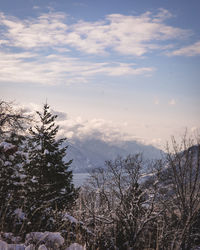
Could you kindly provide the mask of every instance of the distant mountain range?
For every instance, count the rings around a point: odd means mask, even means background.
[[[106,160],[114,160],[118,156],[124,157],[131,154],[142,153],[145,159],[156,159],[161,158],[162,151],[159,149],[151,145],[145,145],[136,141],[129,141],[107,142],[103,141],[99,139],[95,139],[79,140],[77,139],[67,143],[68,147],[67,152],[66,161],[73,158],[72,169],[74,173],[87,173],[92,169],[98,167],[103,167]]]

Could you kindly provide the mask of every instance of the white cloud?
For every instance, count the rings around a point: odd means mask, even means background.
[[[163,145],[161,144],[163,143],[161,138],[154,138],[150,141],[150,145],[151,144],[157,147],[158,148],[162,148]]]
[[[40,7],[35,5],[34,7],[33,5],[33,9],[36,10],[40,9]]]
[[[160,102],[158,98],[155,98],[154,100],[154,104],[157,105],[159,105]]]
[[[80,2],[74,2],[73,5],[76,6],[83,7],[88,6],[84,3]]]
[[[197,42],[191,45],[183,47],[179,49],[175,50],[170,53],[169,54],[169,55],[174,56],[195,56],[200,55],[200,41]]]
[[[131,63],[109,62],[95,62],[83,59],[79,59],[71,56],[74,49],[82,51],[86,53],[98,55],[103,55],[115,52],[122,54],[140,57],[154,50],[164,50],[173,46],[171,39],[178,39],[184,36],[188,35],[188,31],[164,24],[165,19],[170,18],[172,14],[164,9],[160,9],[158,13],[146,12],[141,15],[130,15],[112,14],[99,21],[93,22],[87,22],[83,20],[71,23],[68,16],[61,12],[54,12],[44,13],[35,18],[20,19],[0,12],[0,25],[2,28],[0,31],[0,81],[9,82],[35,83],[48,84],[70,84],[76,82],[80,82],[85,83],[92,80],[97,74],[113,77],[129,75],[151,75],[155,68],[146,66],[139,67]],[[19,53],[13,53],[17,49]],[[170,39],[170,43],[165,42]]]
[[[6,40],[0,40],[0,46],[1,46],[8,43],[8,41]]]
[[[151,11],[138,16],[129,16],[118,14],[112,14],[97,22],[93,22],[79,21],[73,24],[69,24],[66,14],[58,12],[53,12],[42,14],[37,18],[21,20],[11,16],[7,16],[0,12],[0,25],[4,27],[2,35],[9,45],[28,49],[32,48],[37,49],[52,47],[67,47],[67,49],[73,47],[84,52],[91,54],[104,54],[109,50],[118,52],[118,53],[136,56],[141,56],[153,50],[165,48],[167,44],[158,44],[170,39],[178,39],[188,34],[188,31],[182,29],[167,25],[164,23],[165,19],[170,18],[171,14],[166,9],[161,9],[155,16]]]
[[[0,12],[0,25],[4,27],[3,34],[1,34],[8,42],[10,46],[20,47],[25,49],[45,47],[48,46],[53,46],[61,44],[62,45],[65,40],[65,34],[68,28],[67,24],[65,24],[64,19],[67,17],[62,13],[53,13],[43,14],[35,19],[31,19],[21,20],[16,18],[12,16],[7,16]]]
[[[171,106],[176,105],[176,103],[175,99],[171,99],[169,102],[169,105],[173,105]]]
[[[165,20],[170,18],[174,16],[167,10],[162,8],[160,8],[158,14],[155,15],[153,21],[162,22]]]
[[[98,139],[106,141],[111,141],[140,140],[134,136],[124,132],[124,126],[128,125],[125,120],[121,125],[120,123],[116,124],[116,122],[106,120],[97,118],[89,119],[91,120],[84,119],[80,116],[71,118],[67,113],[51,109],[51,113],[54,115],[58,115],[58,118],[56,119],[56,123],[59,127],[58,136],[61,137],[66,137],[71,140],[76,139],[84,140],[90,138],[94,139]],[[27,105],[21,105],[15,106],[25,111],[28,114],[35,116],[35,119],[38,119],[38,117],[35,113],[36,110],[42,112],[42,107],[34,103],[30,103]]]
[[[83,83],[89,81],[94,75],[101,74],[109,76],[136,75],[144,74],[148,74],[154,71],[154,69],[149,67],[145,67],[139,68],[132,64],[108,63],[95,63],[61,55],[51,54],[46,56],[35,53],[24,52],[22,53],[7,53],[0,51],[0,81],[9,82],[33,83],[50,84],[70,84],[75,82],[79,82]]]
[[[67,114],[64,112],[56,111],[51,109],[51,112],[52,114],[57,116],[57,121],[63,121],[67,119]]]
[[[121,141],[136,141],[142,143],[146,145],[152,145],[156,146],[161,147],[161,142],[162,142],[161,138],[150,138],[138,136],[134,135],[135,134],[125,132],[126,130],[127,120],[122,123],[117,123],[110,120],[95,118],[88,120],[80,118],[82,117],[77,117],[73,118],[68,115],[66,120],[58,121],[59,127],[59,137],[66,137],[71,140],[77,139],[81,140],[94,139],[104,140],[103,141],[115,143]],[[140,123],[140,128],[142,125]]]
[[[74,117],[64,112],[51,109],[51,112],[58,115],[58,118],[56,119],[56,123],[59,127],[58,136],[61,137],[66,137],[72,141],[77,139],[82,140],[93,139],[97,139],[109,142],[115,143],[121,141],[129,141],[133,140],[148,145],[150,144],[162,148],[161,144],[165,145],[165,140],[170,138],[171,134],[175,134],[172,130],[171,123],[167,124],[156,125],[156,130],[155,125],[151,124],[147,124],[142,122],[134,122],[131,126],[131,130],[127,131],[127,126],[130,126],[129,122],[125,120],[121,122],[119,122],[97,118],[94,117],[90,119],[84,119],[80,116]],[[38,106],[38,104],[30,103],[25,106],[19,106],[29,114],[36,114],[32,111],[38,111],[42,112],[42,106]],[[163,130],[169,129],[170,131],[167,136],[165,134],[165,139],[161,137],[161,132],[160,128],[165,129]],[[180,127],[176,129],[179,131],[181,136],[184,133],[185,127]],[[198,127],[195,126],[190,130],[194,132]],[[38,119],[37,114],[34,119]],[[148,132],[151,130],[151,133]]]
[[[198,126],[192,126],[194,127],[190,127],[192,128],[190,129],[192,133],[197,135],[200,134],[200,127]]]
[[[80,117],[75,118],[73,119],[69,117],[66,120],[58,123],[60,127],[59,131],[59,135],[61,136],[65,136],[69,139],[78,139],[82,140],[90,138],[103,140],[106,141],[118,141],[123,140],[121,141],[132,140],[136,140],[136,137],[127,133],[123,132],[124,130],[124,124],[116,124],[115,122],[109,121],[102,119],[94,118],[90,120],[84,120]]]
[[[119,53],[137,56],[141,56],[150,51],[162,47],[156,43],[159,41],[164,41],[170,39],[179,38],[187,34],[187,31],[167,25],[161,22],[165,19],[170,16],[169,11],[167,15],[164,9],[155,16],[151,12],[147,12],[142,15],[138,16],[127,16],[119,14],[113,14],[106,16],[105,20],[97,22],[87,22],[81,21],[74,25],[73,24],[72,33],[68,37],[70,44],[75,47],[85,52],[90,53],[102,53],[106,51],[106,49],[111,48]]]

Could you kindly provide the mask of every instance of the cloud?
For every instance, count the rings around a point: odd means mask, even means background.
[[[80,140],[96,139],[108,142],[115,143],[122,141],[136,141],[142,143],[146,145],[150,145],[161,146],[161,138],[146,139],[148,138],[139,137],[131,133],[124,132],[126,131],[127,120],[122,123],[117,123],[110,120],[95,118],[88,120],[81,117],[73,117],[67,116],[67,119],[63,120],[57,120],[57,124],[59,125],[59,132],[58,137],[65,137],[71,141],[79,139]],[[139,127],[143,126],[141,123]]]
[[[58,137],[66,137],[72,141],[77,139],[81,140],[85,140],[89,138],[92,139],[97,139],[109,142],[118,141],[134,140],[141,141],[140,139],[123,131],[124,131],[124,126],[128,123],[125,121],[121,124],[108,120],[97,118],[89,119],[91,120],[84,119],[80,116],[72,117],[66,113],[51,109],[51,113],[54,115],[58,115],[58,118],[56,120],[56,125],[59,125]],[[34,114],[36,110],[42,112],[42,107],[32,103],[28,104],[30,105],[23,106],[19,105],[21,109],[26,110],[30,114],[35,116],[35,119],[38,119],[38,116]]]
[[[174,16],[167,10],[163,8],[160,8],[158,13],[155,15],[154,14],[154,18],[153,21],[156,22],[163,22],[163,21],[172,17]]]
[[[1,46],[8,43],[8,41],[6,40],[0,40],[0,46]]]
[[[132,131],[135,131],[136,134],[141,129],[149,135],[149,130],[155,129],[155,125],[138,122],[134,122],[131,132],[127,132],[128,121],[119,122],[97,118],[94,117],[90,119],[83,119],[81,116],[73,117],[65,112],[56,110],[51,108],[51,114],[57,114],[56,125],[59,125],[58,136],[60,138],[66,137],[68,140],[73,141],[78,139],[84,141],[84,140],[93,139],[101,140],[112,143],[116,143],[122,141],[136,141],[142,143],[146,145],[154,145],[160,147],[162,141],[160,137],[156,135],[149,136],[143,136],[139,132],[140,136],[136,136]],[[34,116],[36,122],[38,117],[35,113],[36,110],[42,112],[42,106],[34,103],[30,103],[23,106],[19,105],[18,104],[18,108],[20,108],[30,115]],[[166,130],[166,125],[164,125],[164,126]],[[195,127],[193,130],[197,129]]]
[[[116,51],[121,54],[126,54],[136,56],[141,56],[148,52],[163,47],[158,44],[158,42],[163,42],[170,39],[175,39],[180,38],[188,34],[188,31],[180,29],[175,27],[169,26],[163,23],[164,19],[169,18],[170,16],[169,12],[162,9],[155,17],[151,12],[147,12],[139,16],[127,16],[119,14],[113,14],[106,16],[105,20],[100,21],[91,23],[91,22],[80,21],[72,26],[72,31],[68,37],[68,41],[70,44],[78,49],[88,53],[104,53],[110,48],[114,51]]]
[[[151,144],[159,148],[163,147],[162,146],[162,142],[163,143],[161,138],[154,138],[150,141],[150,145]]]
[[[57,116],[57,121],[63,121],[67,119],[67,114],[64,112],[56,111],[51,109],[51,112],[52,114]]]
[[[195,126],[191,127],[190,131],[194,134],[197,135],[199,135],[200,133],[200,126]]]
[[[158,98],[155,98],[154,100],[154,104],[157,105],[159,105],[160,102]]]
[[[175,99],[171,99],[168,104],[172,106],[175,105],[176,105],[176,103]]]
[[[60,136],[65,136],[70,139],[77,139],[83,140],[88,138],[99,139],[107,141],[120,140],[120,139],[124,140],[126,138],[127,140],[128,135],[124,133],[121,132],[120,128],[116,126],[116,124],[111,121],[107,121],[103,119],[99,119],[95,118],[90,120],[84,120],[80,117],[76,117],[78,118],[69,118],[65,121],[59,122],[60,130]]]
[[[74,2],[73,4],[74,6],[83,7],[87,6],[87,4],[80,2]]]
[[[89,81],[92,77],[96,75],[101,74],[113,77],[118,76],[129,75],[133,75],[148,74],[154,71],[154,69],[149,67],[143,67],[139,68],[132,64],[110,63],[95,63],[63,55],[55,54],[43,55],[36,53],[27,52],[15,53],[6,53],[0,50],[0,81],[18,83],[16,82],[25,83],[36,83],[56,85],[57,84],[70,84],[75,82],[79,82],[83,83]]]
[[[32,7],[34,8],[32,9],[36,10],[40,9],[40,7],[36,5]]]
[[[104,119],[95,118],[88,120],[84,119],[80,116],[76,117],[72,117],[65,112],[55,110],[51,108],[50,112],[54,115],[58,116],[56,120],[56,125],[59,125],[58,137],[67,137],[67,139],[73,140],[75,139],[84,140],[89,138],[102,140],[107,141],[123,140],[136,139],[135,137],[130,135],[127,133],[122,132],[127,123],[125,120],[122,124],[116,124],[116,122],[104,120]],[[33,103],[28,103],[30,104],[22,105],[16,104],[14,108],[22,110],[27,114],[34,116],[37,122],[38,116],[35,112],[37,111],[42,112],[42,107],[37,104]]]
[[[24,83],[58,84],[86,83],[93,80],[96,76],[101,75],[109,77],[113,77],[137,75],[150,75],[155,71],[155,67],[142,66],[140,67],[132,63],[121,63],[119,58],[117,62],[109,62],[108,56],[116,52],[120,55],[128,55],[136,57],[142,57],[146,54],[155,50],[161,51],[169,48],[173,48],[172,39],[179,39],[189,35],[188,31],[165,24],[165,20],[172,17],[171,13],[165,9],[161,9],[156,13],[150,12],[146,12],[140,15],[132,15],[110,14],[98,21],[94,22],[87,22],[83,20],[75,21],[63,12],[55,12],[51,10],[47,13],[43,13],[34,18],[21,19],[16,17],[7,15],[0,11],[0,34],[1,38],[0,43],[0,81],[16,83]],[[89,54],[93,54],[100,57],[102,62],[96,61],[98,57],[87,57],[87,59],[79,55],[79,58],[73,55],[77,55],[77,51]],[[101,56],[106,54],[106,58]]]
[[[105,141],[118,141],[122,140],[122,141],[134,139],[134,140],[139,139],[125,132],[122,132],[127,124],[126,120],[121,124],[116,124],[116,122],[104,120],[104,119],[95,118],[88,120],[84,119],[80,116],[76,117],[72,117],[68,115],[68,114],[64,112],[51,109],[51,113],[58,116],[56,120],[56,125],[59,125],[58,137],[67,137],[67,139],[74,140],[76,139],[83,140],[90,138],[91,139],[99,139]],[[34,103],[30,103],[27,105],[18,105],[14,106],[18,109],[23,110],[27,114],[35,117],[35,121],[37,121],[38,117],[35,112],[37,111],[42,112],[42,107]]]
[[[28,49],[37,49],[46,48],[54,46],[59,48],[64,46],[68,49],[73,48],[91,54],[96,54],[100,55],[113,51],[117,52],[120,54],[126,54],[139,57],[153,50],[159,49],[159,50],[166,46],[165,41],[172,39],[178,39],[188,35],[188,31],[175,27],[164,24],[164,20],[171,17],[171,13],[164,9],[160,9],[158,13],[146,12],[144,14],[136,16],[130,16],[118,14],[112,14],[108,15],[102,20],[95,22],[87,22],[83,20],[71,24],[67,15],[61,12],[51,12],[42,14],[36,18],[30,18],[22,20],[12,16],[8,16],[3,13],[0,13],[0,25],[4,27],[2,34],[3,40],[7,41],[8,46],[13,46]]]
[[[26,49],[34,48],[37,49],[42,47],[59,45],[63,45],[65,38],[65,34],[69,26],[63,22],[66,17],[63,13],[56,12],[58,13],[54,13],[42,14],[38,18],[21,20],[15,17],[11,16],[7,16],[0,12],[0,25],[4,27],[2,34],[1,34],[7,42],[8,45],[11,46],[20,47]]]
[[[200,41],[197,42],[191,45],[183,47],[179,49],[173,51],[168,54],[168,55],[173,56],[188,56],[188,57],[192,56],[196,56],[200,55]]]

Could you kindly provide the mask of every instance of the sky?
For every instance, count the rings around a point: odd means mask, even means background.
[[[59,0],[55,1],[47,0],[0,0],[0,98],[7,101],[15,101],[18,106],[31,109],[38,109],[47,101],[54,111],[60,114],[60,123],[63,134],[70,138],[77,136],[85,138],[89,136],[99,136],[106,140],[124,140],[135,139],[148,144],[163,145],[172,135],[179,136],[184,133],[186,127],[189,132],[199,131],[200,125],[200,103],[199,99],[200,89],[199,77],[200,65],[200,0],[194,0],[100,0]]]

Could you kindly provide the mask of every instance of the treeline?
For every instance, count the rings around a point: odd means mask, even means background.
[[[79,189],[75,188],[72,182],[72,171],[70,167],[71,161],[66,163],[63,159],[67,152],[67,147],[62,147],[64,139],[57,139],[58,127],[55,123],[56,116],[51,113],[49,106],[45,104],[42,112],[37,112],[38,120],[13,109],[12,104],[1,101],[0,106],[0,230],[2,239],[8,232],[23,241],[27,233],[34,232],[60,232],[65,240],[65,244],[56,249],[64,249],[73,242],[77,242],[89,249],[115,249],[124,250],[132,249],[137,250],[146,249],[197,249],[200,243],[200,137],[190,138],[184,136],[179,144],[173,138],[171,146],[167,147],[167,152],[160,160],[152,161],[143,160],[142,154],[131,155],[124,158],[119,157],[114,161],[107,161],[104,168],[99,168],[92,171],[86,184]]]

